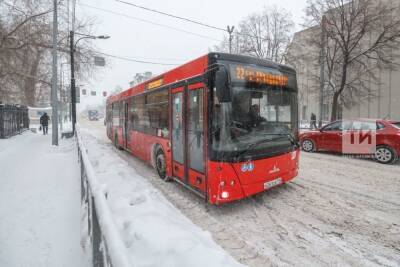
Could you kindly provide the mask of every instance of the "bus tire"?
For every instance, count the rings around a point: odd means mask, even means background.
[[[115,134],[114,141],[114,146],[119,150],[121,150],[122,149],[120,145],[119,147],[118,136],[119,135]]]
[[[166,158],[164,153],[162,149],[160,148],[159,148],[156,153],[155,156],[155,167],[160,178],[166,182],[170,180],[168,176],[166,174]]]

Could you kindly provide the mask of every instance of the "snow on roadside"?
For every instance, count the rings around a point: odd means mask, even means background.
[[[196,226],[176,208],[156,189],[143,177],[138,174],[136,170],[129,165],[114,152],[110,144],[102,144],[95,138],[91,137],[88,131],[82,130],[84,142],[99,182],[104,188],[110,208],[115,217],[114,218],[131,258],[131,262],[138,266],[237,266],[241,266],[225,251],[214,242],[209,232],[202,230]]]

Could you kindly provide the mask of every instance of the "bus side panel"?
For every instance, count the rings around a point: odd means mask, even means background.
[[[198,189],[202,192],[205,192],[206,190],[205,175],[196,171],[189,169],[189,184],[194,187]]]
[[[118,126],[119,127],[116,127],[117,136],[118,140],[118,144],[120,147],[124,147],[123,132],[123,131],[122,127]]]
[[[131,144],[129,148],[134,156],[135,156],[151,164],[153,163],[152,160],[154,149],[157,144],[161,146],[166,158],[167,175],[170,176],[172,175],[171,170],[171,152],[168,146],[169,140],[164,138],[149,135],[135,131],[131,131],[130,133],[131,140]]]

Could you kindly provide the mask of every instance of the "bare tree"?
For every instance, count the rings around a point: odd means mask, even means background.
[[[378,68],[395,68],[395,59],[398,55],[394,54],[400,45],[400,19],[398,14],[400,6],[398,2],[385,0],[309,0],[306,12],[310,23],[319,25],[318,34],[311,37],[311,42],[326,51],[323,64],[325,64],[327,77],[325,82],[328,91],[332,97],[331,121],[337,119],[339,104],[349,105],[364,95],[373,96],[367,84],[373,82],[378,83],[376,75]],[[325,36],[324,46],[320,41],[321,31]]]
[[[0,5],[0,100],[6,102],[10,101],[30,105],[35,105],[38,98],[49,100],[51,75],[51,50],[52,46],[51,37],[52,23],[51,9],[49,9],[52,5],[50,0],[31,1],[29,0],[2,0]],[[60,61],[68,62],[69,58],[69,53],[67,7],[61,1],[59,7],[59,51]],[[78,75],[90,75],[94,65],[91,59],[94,53],[90,42],[80,42],[77,48],[76,59],[77,68]],[[83,20],[77,20],[76,31],[83,33],[89,34],[93,23],[90,18]]]
[[[232,53],[251,55],[260,58],[269,59],[278,62],[282,62],[284,59],[284,55],[292,35],[294,24],[291,17],[291,14],[284,9],[274,6],[269,8],[265,7],[260,13],[255,13],[250,15],[241,21],[234,34],[232,49]],[[216,51],[228,51],[229,45],[227,37],[219,46],[215,47]]]

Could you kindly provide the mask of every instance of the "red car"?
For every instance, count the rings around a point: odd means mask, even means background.
[[[340,120],[330,123],[319,129],[306,132],[300,134],[300,139],[301,147],[305,152],[324,151],[328,151],[347,154],[364,154],[372,155],[378,162],[387,164],[395,162],[400,154],[400,122],[388,120],[357,119],[351,120]],[[374,136],[374,141],[371,147],[371,142],[368,138],[371,132]],[[353,148],[355,143],[357,144],[355,151],[350,151],[348,147]],[[363,151],[359,153],[356,151]]]

